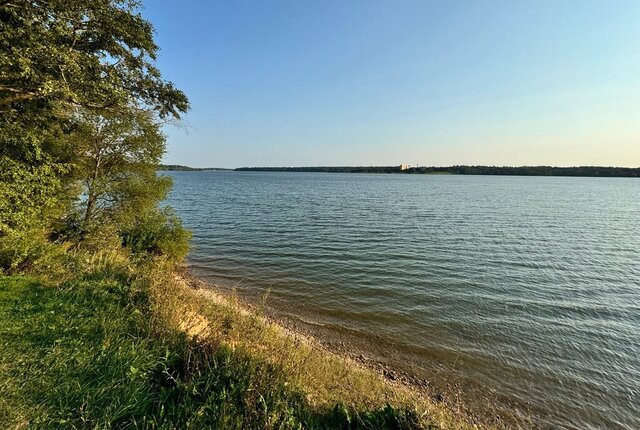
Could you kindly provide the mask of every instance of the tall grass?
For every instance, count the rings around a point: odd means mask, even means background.
[[[59,286],[48,286],[41,281],[26,277],[0,277],[0,428],[167,428],[273,429],[330,428],[356,429],[466,427],[465,422],[436,409],[404,388],[391,386],[375,374],[315,348],[312,344],[289,335],[257,316],[245,313],[233,302],[214,300],[190,289],[155,267],[133,273],[102,257],[92,263],[101,270],[80,276]]]
[[[434,401],[418,392],[403,385],[386,380],[380,374],[362,366],[354,361],[332,353],[313,340],[299,334],[291,332],[261,316],[257,309],[248,310],[240,304],[235,296],[224,296],[208,288],[197,288],[202,284],[180,276],[166,277],[167,271],[160,270],[155,272],[160,278],[153,280],[150,300],[160,323],[179,328],[200,345],[210,350],[228,349],[236,356],[247,357],[253,363],[267,364],[270,369],[266,379],[258,380],[263,390],[282,385],[304,396],[305,407],[317,416],[341,414],[356,429],[358,424],[368,428],[388,428],[385,421],[372,426],[366,424],[373,414],[377,416],[387,414],[387,420],[396,417],[391,428],[475,428],[471,418]]]

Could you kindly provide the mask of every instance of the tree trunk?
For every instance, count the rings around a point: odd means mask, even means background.
[[[95,191],[95,187],[99,174],[99,170],[101,162],[101,155],[99,150],[96,156],[96,160],[94,169],[92,177],[88,187],[87,194],[87,204],[86,208],[82,228],[85,229],[93,214],[92,212],[98,197],[97,193]]]

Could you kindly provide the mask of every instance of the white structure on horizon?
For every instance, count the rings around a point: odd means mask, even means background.
[[[410,168],[410,165],[408,164],[402,164],[401,163],[400,168],[401,171],[406,170]]]

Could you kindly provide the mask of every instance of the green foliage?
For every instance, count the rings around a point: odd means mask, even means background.
[[[0,237],[0,273],[17,273],[24,272],[41,273],[49,275],[54,278],[62,274],[66,273],[64,263],[67,259],[65,248],[57,244],[50,242],[44,231],[36,229],[30,230],[13,230]]]
[[[0,236],[10,231],[26,226],[30,228],[46,226],[48,221],[59,216],[65,209],[63,202],[60,198],[65,188],[60,177],[65,173],[65,166],[51,162],[48,158],[39,151],[37,145],[32,145],[32,151],[24,151],[22,155],[27,155],[31,160],[23,161],[7,155],[7,147],[0,149]]]
[[[152,114],[146,111],[132,111],[124,115],[103,114],[99,115],[85,113],[78,117],[78,130],[73,136],[77,156],[75,161],[74,178],[82,184],[84,197],[79,204],[82,229],[90,229],[92,224],[102,224],[106,221],[125,220],[154,208],[159,200],[164,199],[171,185],[170,178],[156,176],[155,169],[165,151],[165,139],[154,120]]]
[[[115,230],[120,234],[140,223],[138,217],[157,217],[157,206],[170,188],[170,178],[156,177],[155,170],[165,150],[165,138],[160,130],[161,124],[177,118],[188,109],[188,101],[185,95],[162,77],[154,62],[158,48],[153,39],[153,26],[139,15],[139,2],[131,0],[0,0],[0,161],[0,270],[15,271],[51,266],[67,246],[54,244],[50,239],[78,242],[97,235],[100,229]],[[170,219],[152,249],[173,256],[184,256],[184,232]],[[178,245],[170,246],[164,242],[171,236],[180,240]]]
[[[162,210],[147,211],[143,216],[137,217],[130,226],[122,232],[124,244],[135,254],[140,255],[154,255],[163,256],[171,261],[178,262],[183,260],[189,250],[189,240],[191,235],[187,230],[183,228],[180,219],[174,215],[170,208],[166,208]]]
[[[64,188],[60,178],[62,166],[44,160],[39,163],[28,164],[0,154],[0,270],[9,273],[28,270],[43,271],[57,271],[60,265],[55,260],[62,257],[63,249],[49,241],[47,226],[64,212]]]
[[[387,406],[380,409],[355,411],[340,404],[330,410],[316,410],[307,403],[303,392],[288,385],[283,372],[277,367],[225,348],[215,350],[189,340],[183,334],[166,332],[160,335],[155,329],[136,282],[124,283],[104,275],[72,281],[60,288],[46,287],[28,278],[0,278],[0,370],[0,428],[145,428],[303,429],[419,429],[419,421],[413,412]]]
[[[131,0],[13,0],[0,2],[0,85],[0,108],[16,113],[26,106],[41,110],[55,107],[67,110],[78,106],[90,109],[106,109],[117,111],[134,103],[139,107],[150,108],[164,117],[169,116],[177,117],[188,109],[187,98],[169,82],[163,80],[153,63],[158,49],[153,39],[153,26],[137,12],[139,2]]]

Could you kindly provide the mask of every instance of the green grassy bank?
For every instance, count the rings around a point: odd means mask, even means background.
[[[320,428],[460,428],[468,426],[446,415],[432,415],[409,397],[391,396],[395,389],[363,370],[356,370],[297,342],[283,342],[283,335],[253,316],[240,315],[233,305],[202,299],[177,285],[152,286],[152,282],[94,273],[54,286],[32,277],[0,277],[0,428],[181,428],[259,429]],[[189,315],[179,306],[169,309],[167,305],[178,301],[208,317],[206,333],[195,336],[189,334],[189,329],[171,322],[172,316]],[[295,375],[288,364],[297,356],[312,366]],[[333,377],[352,382],[345,392],[335,389]],[[276,348],[285,359],[272,359]],[[329,367],[317,369],[321,374],[313,373],[319,362]],[[245,344],[231,340],[244,335]],[[257,351],[257,343],[265,345]]]

